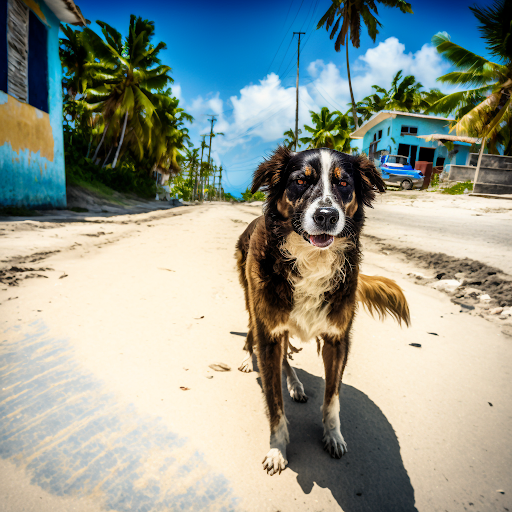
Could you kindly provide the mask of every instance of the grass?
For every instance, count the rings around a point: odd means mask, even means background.
[[[121,200],[117,197],[121,194],[113,189],[97,180],[87,181],[83,179],[75,177],[71,178],[68,177],[68,184],[78,186],[83,188],[90,192],[106,199],[111,203],[119,205],[123,207],[126,203]]]
[[[86,208],[78,207],[71,207],[73,208],[69,208],[69,210],[74,212],[81,213],[87,212],[90,211]]]
[[[96,180],[90,181],[87,181],[76,177],[70,180],[69,179],[71,185],[76,185],[81,187],[91,192],[96,194],[110,199],[114,194],[114,190],[102,183]]]
[[[473,184],[470,180],[465,182],[457,183],[454,185],[450,187],[443,189],[442,192],[443,194],[458,195],[463,194],[467,188],[468,192],[472,192],[473,188]]]

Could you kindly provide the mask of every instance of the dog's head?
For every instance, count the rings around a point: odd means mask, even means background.
[[[356,157],[326,148],[308,150],[295,153],[283,147],[278,147],[271,157],[260,165],[254,173],[252,194],[262,187],[267,193],[266,211],[274,217],[289,223],[291,228],[311,244],[320,248],[328,248],[336,237],[350,237],[358,233],[363,217],[363,205],[370,206],[375,197],[375,191],[384,192],[384,184],[379,173],[372,162],[365,157]]]

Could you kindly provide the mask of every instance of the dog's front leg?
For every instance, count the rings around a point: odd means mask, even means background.
[[[340,428],[340,421],[339,414],[340,410],[339,395],[339,390],[343,373],[348,355],[348,334],[344,337],[336,337],[323,335],[324,342],[322,353],[325,371],[325,389],[324,402],[322,409],[324,432],[323,440],[325,449],[330,453],[333,458],[340,458],[347,452],[347,446],[341,433]]]
[[[286,453],[286,446],[289,441],[287,422],[284,411],[281,382],[282,364],[283,358],[288,342],[288,332],[275,335],[263,332],[263,328],[257,330],[257,344],[258,348],[257,355],[263,389],[265,396],[270,423],[270,449],[263,461],[263,468],[271,475],[281,472],[287,466]]]

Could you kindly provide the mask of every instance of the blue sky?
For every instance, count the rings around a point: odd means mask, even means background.
[[[250,183],[252,174],[259,161],[279,144],[285,130],[294,126],[297,39],[292,40],[292,31],[306,32],[301,45],[299,126],[310,123],[309,110],[318,110],[324,106],[346,112],[349,99],[344,48],[338,54],[325,29],[315,30],[316,24],[331,4],[331,0],[292,0],[249,2],[185,2],[118,0],[76,0],[85,17],[93,22],[99,19],[112,25],[126,35],[130,13],[155,21],[156,27],[155,41],[165,41],[168,49],[162,53],[163,63],[170,65],[175,82],[173,88],[183,107],[194,116],[195,121],[190,127],[192,142],[198,147],[201,134],[209,133],[208,113],[220,114],[214,130],[224,132],[226,136],[214,138],[213,159],[224,167],[223,184],[226,191],[239,195]],[[392,77],[401,68],[405,74],[413,74],[426,87],[443,87],[435,82],[436,77],[450,70],[429,43],[436,32],[444,31],[450,34],[452,41],[479,54],[489,57],[478,31],[476,20],[469,9],[473,2],[431,0],[411,2],[414,14],[403,14],[398,10],[379,6],[378,20],[383,24],[374,44],[368,36],[363,25],[360,49],[349,48],[352,78],[356,102],[371,92],[372,83],[388,88]],[[482,6],[489,5],[491,0],[483,0],[477,3]]]

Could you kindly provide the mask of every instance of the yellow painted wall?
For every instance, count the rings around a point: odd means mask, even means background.
[[[39,110],[8,95],[7,96],[7,102],[0,104],[0,146],[6,143],[10,143],[12,150],[17,153],[21,150],[28,150],[33,153],[40,153],[40,156],[52,162],[54,158],[54,141],[50,118],[48,114]]]

